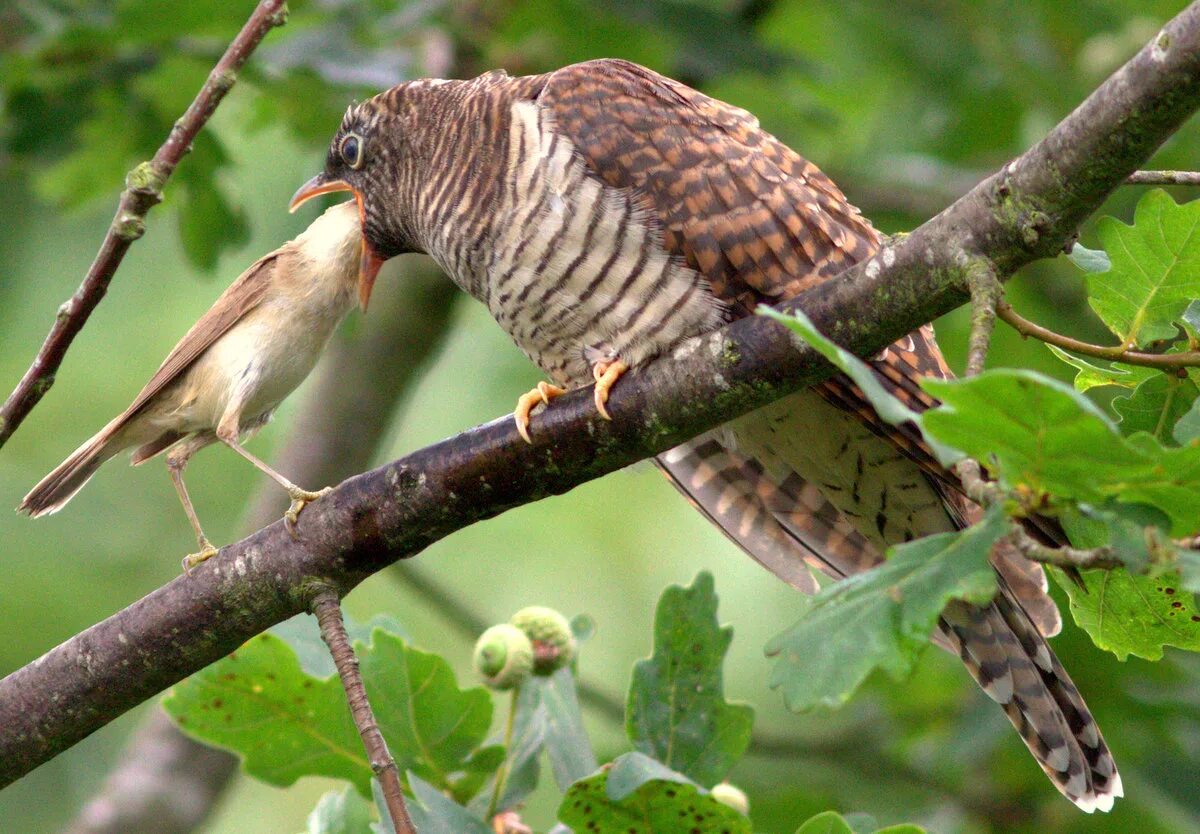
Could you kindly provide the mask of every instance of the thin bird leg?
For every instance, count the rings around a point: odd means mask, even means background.
[[[306,505],[323,497],[332,491],[332,487],[326,487],[315,492],[306,490],[293,483],[266,463],[242,447],[239,441],[237,428],[230,431],[221,426],[217,431],[218,438],[230,448],[278,483],[288,494],[292,502],[284,516],[285,524],[293,537],[297,535],[296,526],[299,514]]]
[[[166,457],[167,468],[186,515],[195,533],[200,550],[196,553],[186,555],[182,560],[183,570],[187,573],[193,567],[216,555],[219,551],[205,536],[183,479],[183,472],[192,455],[197,451],[212,442],[212,437],[197,436],[178,444],[169,451]]]
[[[566,390],[558,386],[543,381],[538,383],[537,387],[519,397],[513,415],[519,434],[528,443],[532,442],[529,432],[530,416],[532,409],[539,404],[549,404],[550,400],[565,394]]]
[[[595,404],[601,416],[608,421],[612,419],[606,406],[610,390],[615,383],[629,368],[623,361],[617,359],[613,360],[602,360],[595,363],[593,367],[593,375],[595,380],[594,397]]]

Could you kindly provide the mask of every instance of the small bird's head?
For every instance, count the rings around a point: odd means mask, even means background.
[[[351,191],[357,202],[362,225],[363,235],[358,292],[361,306],[365,310],[377,274],[383,262],[396,255],[416,250],[403,229],[390,227],[388,220],[397,212],[385,210],[388,204],[396,204],[388,196],[395,189],[394,172],[396,165],[391,148],[396,141],[394,120],[377,97],[348,109],[330,145],[324,170],[300,187],[291,200],[290,208],[293,212],[306,201],[318,195],[339,191]]]

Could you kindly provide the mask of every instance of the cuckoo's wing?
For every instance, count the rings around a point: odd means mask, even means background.
[[[606,59],[569,66],[537,80],[530,90],[599,178],[611,186],[640,193],[649,212],[662,226],[665,245],[706,276],[713,291],[736,311],[748,314],[758,302],[776,303],[830,278],[873,253],[880,242],[877,232],[824,173],[762,128],[753,115],[630,62]],[[815,389],[828,401],[850,411],[916,463],[945,493],[953,511],[961,515],[960,485],[956,477],[941,466],[914,427],[884,424],[855,383],[838,374]],[[928,325],[893,344],[870,362],[886,389],[919,412],[937,404],[918,384],[923,376],[951,376]],[[1029,602],[1035,621],[1052,634],[1060,623],[1053,604],[1042,596]],[[673,463],[675,484],[686,493],[691,477],[682,458]],[[710,507],[704,512],[736,540],[735,536]],[[1030,582],[1013,575],[1014,584],[1025,590]],[[1015,570],[1025,560],[1013,559],[1007,570]],[[1032,566],[1025,572],[1042,576],[1040,567]],[[710,506],[693,493],[693,503]]]

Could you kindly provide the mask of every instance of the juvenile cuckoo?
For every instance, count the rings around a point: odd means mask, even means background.
[[[596,405],[604,414],[607,392],[619,376],[678,343],[828,280],[875,252],[881,237],[826,175],[760,127],[754,116],[638,65],[619,60],[596,60],[518,79],[496,71],[468,81],[424,80],[401,84],[348,110],[329,148],[325,170],[298,190],[293,206],[325,191],[352,190],[359,203],[364,232],[363,274],[373,275],[377,261],[408,252],[428,252],[466,292],[485,304],[502,327],[551,380],[519,399],[515,418],[527,437],[531,406],[594,380]],[[659,456],[657,463],[692,504],[768,570],[804,592],[815,589],[812,569],[836,579],[877,564],[888,545],[965,526],[977,513],[952,475],[939,467],[914,434],[884,425],[852,382],[839,375],[815,388],[788,397]],[[1060,627],[1041,569],[1001,550],[993,556],[1001,592],[987,607],[954,602],[943,612],[935,640],[961,657],[972,677],[1003,709],[1055,787],[1085,811],[1108,810],[1123,790],[1112,757],[1079,693],[1044,639]],[[916,383],[921,376],[950,374],[927,326],[873,358],[874,370],[893,392],[919,408],[935,405]]]

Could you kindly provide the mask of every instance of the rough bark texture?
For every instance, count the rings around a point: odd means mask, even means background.
[[[563,397],[537,419],[533,445],[520,440],[510,417],[477,428],[351,479],[303,513],[295,542],[279,523],[269,526],[0,681],[0,785],[8,783],[165,687],[216,660],[259,631],[310,606],[315,591],[329,583],[342,595],[371,574],[468,524],[570,488],[655,453],[826,376],[832,371],[810,350],[798,347],[777,324],[756,316],[690,342],[621,381],[609,402],[612,423],[597,417],[588,390]],[[1191,5],[1035,147],[993,175],[941,214],[837,280],[793,300],[823,331],[860,355],[870,354],[967,299],[965,266],[973,256],[991,259],[1001,280],[1031,260],[1056,254],[1088,215],[1200,105],[1200,3]]]

